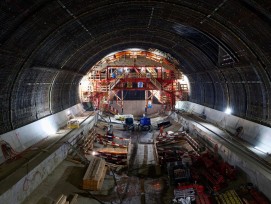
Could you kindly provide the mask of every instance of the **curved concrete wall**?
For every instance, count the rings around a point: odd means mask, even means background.
[[[77,105],[70,107],[70,108],[50,116],[46,117],[35,122],[4,134],[0,135],[0,141],[3,140],[9,143],[13,149],[17,152],[21,152],[40,141],[48,137],[48,135],[54,134],[58,129],[66,125],[66,124],[68,120],[68,115],[76,115],[81,113],[85,111],[84,110],[81,104],[77,104]],[[4,163],[5,159],[1,150],[0,153],[0,163]]]
[[[234,135],[236,133],[236,129],[241,126],[243,127],[243,131],[240,135],[241,138],[249,143],[254,146],[266,153],[271,153],[271,128],[250,121],[219,111],[206,107],[201,105],[186,101],[178,101],[176,105],[176,109],[183,110],[190,112],[197,115],[201,115],[204,113],[206,117],[206,120],[212,123],[216,124]]]

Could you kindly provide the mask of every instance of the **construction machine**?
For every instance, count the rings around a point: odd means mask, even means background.
[[[124,130],[130,130],[134,131],[135,128],[134,123],[134,119],[131,117],[127,117],[126,119],[125,117],[125,122],[123,126],[124,128]]]
[[[145,116],[144,115],[141,119],[140,117],[140,122],[138,126],[138,129],[141,130],[145,130],[149,131],[151,128],[151,122],[150,118],[149,118]]]

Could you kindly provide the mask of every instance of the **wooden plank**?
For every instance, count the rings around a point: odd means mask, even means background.
[[[62,194],[57,197],[59,198],[57,198],[55,203],[57,203],[55,204],[59,203],[64,195]]]
[[[77,204],[77,200],[78,194],[75,194],[72,199],[70,203],[71,204]]]
[[[101,177],[98,185],[97,188],[99,191],[101,189],[105,176],[107,169],[107,167],[105,167],[103,171],[102,177]]]
[[[67,155],[66,160],[72,162],[76,164],[81,164],[81,162],[73,159],[68,156]]]
[[[56,204],[65,204],[66,202],[67,196],[62,194],[60,200],[57,201]]]

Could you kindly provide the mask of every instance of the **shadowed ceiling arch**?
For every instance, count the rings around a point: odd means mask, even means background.
[[[270,40],[271,34],[269,5],[268,1],[240,0],[215,1],[211,0],[192,2],[188,0],[150,1],[115,1],[59,0],[55,1],[45,0],[18,0],[1,2],[0,26],[1,30],[0,34],[1,86],[1,112],[0,123],[2,132],[6,132],[67,108],[79,102],[77,92],[79,80],[96,62],[111,52],[136,47],[144,49],[155,48],[170,54],[179,61],[181,70],[187,75],[191,84],[191,92],[190,101],[223,111],[227,105],[231,106],[235,115],[269,125],[270,121],[270,69],[271,53]]]

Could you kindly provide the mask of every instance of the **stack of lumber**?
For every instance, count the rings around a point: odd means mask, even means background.
[[[93,149],[93,144],[97,134],[96,133],[95,129],[91,129],[89,132],[89,134],[85,137],[83,142],[81,146],[81,147],[83,150],[85,154],[86,154]]]
[[[94,157],[92,157],[86,172],[83,178],[83,181],[82,188],[86,190],[92,190],[96,191],[101,189],[103,183],[107,168],[105,165],[106,164],[105,160],[100,158]]]
[[[119,154],[127,155],[127,149],[121,148],[112,148],[106,147],[108,148],[101,148],[97,151],[100,153],[113,154],[114,154],[121,155]]]

